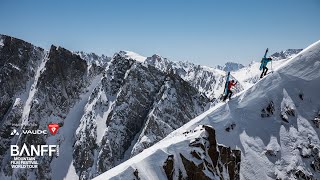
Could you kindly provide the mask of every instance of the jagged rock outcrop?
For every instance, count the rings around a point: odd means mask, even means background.
[[[106,66],[107,63],[111,61],[112,58],[107,56],[103,54],[100,56],[94,53],[86,53],[82,51],[76,51],[75,54],[79,55],[83,60],[88,61],[86,62],[90,65],[91,64],[96,64],[98,66],[102,67]]]
[[[261,110],[261,117],[263,118],[272,116],[274,113],[275,109],[273,101],[269,101],[271,102],[267,105],[267,107]]]
[[[93,77],[98,75],[103,72],[105,68],[106,68],[108,64],[111,60],[113,58],[103,55],[103,54],[100,56],[94,53],[86,53],[82,51],[78,51],[74,53],[78,55],[84,60],[87,61],[88,67],[88,74]]]
[[[194,139],[191,142],[188,149],[191,155],[180,153],[178,157],[174,157],[173,155],[169,155],[163,166],[165,172],[168,179],[178,179],[179,175],[178,172],[186,172],[186,175],[182,178],[187,179],[200,179],[204,180],[209,179],[229,179],[233,180],[240,179],[240,174],[241,150],[231,150],[230,148],[217,144],[215,135],[215,131],[212,127],[208,126],[204,126],[196,131],[204,131],[205,135]]]
[[[174,158],[173,160],[174,156],[173,155],[169,155],[165,162],[164,163],[163,168],[165,172],[168,179],[168,180],[172,180],[173,178],[173,174],[175,169],[174,168]]]

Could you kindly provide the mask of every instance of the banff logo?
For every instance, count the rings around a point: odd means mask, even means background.
[[[56,124],[52,123],[50,124],[48,124],[49,131],[50,131],[52,135],[55,135],[57,132],[60,126],[58,125],[60,124]]]

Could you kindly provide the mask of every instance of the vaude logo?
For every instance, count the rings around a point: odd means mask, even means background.
[[[21,133],[25,135],[33,134],[34,135],[47,134],[47,130],[22,130],[22,131]],[[20,135],[20,133],[15,129],[13,129],[10,135],[12,136],[15,135]]]
[[[13,129],[10,135],[12,136],[15,135],[19,135],[19,132],[15,129]]]

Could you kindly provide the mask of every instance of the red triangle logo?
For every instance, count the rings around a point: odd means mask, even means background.
[[[57,132],[60,126],[58,124],[50,123],[52,124],[48,124],[49,131],[50,131],[52,135],[55,135]]]

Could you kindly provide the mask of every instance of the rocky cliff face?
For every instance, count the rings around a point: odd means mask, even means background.
[[[15,141],[14,137],[10,136],[12,124],[20,124],[22,116],[24,103],[29,89],[34,80],[36,73],[37,68],[41,62],[45,55],[45,51],[41,48],[33,46],[29,43],[23,41],[9,36],[0,35],[0,105],[0,137],[0,161],[3,161],[10,146],[11,142]]]
[[[208,108],[209,101],[206,97],[199,94],[197,90],[184,81],[177,75],[164,73],[153,67],[135,61],[119,54],[115,54],[99,86],[94,90],[86,107],[85,114],[81,120],[81,124],[77,130],[75,148],[73,155],[75,160],[75,166],[82,179],[90,178],[102,173],[134,155],[138,153],[162,139],[169,133],[176,129]]]
[[[88,66],[88,70],[89,76],[91,76],[93,77],[103,72],[105,68],[106,68],[108,64],[111,60],[113,58],[103,55],[103,54],[100,56],[94,53],[86,53],[82,51],[75,51],[77,52],[73,52],[81,57],[81,59],[82,59],[86,61]]]
[[[217,144],[215,135],[215,131],[212,127],[208,126],[203,126],[203,129],[200,129],[200,131],[205,131],[204,136],[193,139],[189,144],[190,154],[185,155],[180,153],[180,157],[174,157],[174,155],[169,155],[163,166],[165,172],[168,179],[197,179],[201,180],[218,179],[226,179],[235,180],[240,179],[240,174],[241,150],[232,150],[230,148]],[[182,171],[186,173],[185,177],[182,175]]]
[[[30,83],[35,75],[37,67],[40,63],[43,58],[45,53],[42,48],[36,47],[31,44],[15,38],[8,36],[0,35],[0,90],[1,94],[0,103],[0,123],[5,117],[5,115],[10,109],[14,103],[14,97],[16,94],[20,94],[30,86]]]
[[[25,143],[26,145],[55,144],[60,144],[65,136],[63,133],[53,137],[49,134],[45,135],[23,134],[20,132],[24,129],[33,130],[48,130],[47,125],[51,122],[59,123],[63,130],[64,119],[68,114],[70,110],[79,99],[81,94],[83,94],[91,79],[88,75],[87,71],[88,67],[86,62],[77,55],[63,48],[51,46],[49,53],[24,41],[7,36],[1,36],[3,44],[0,48],[1,66],[0,76],[1,90],[1,110],[3,110],[0,121],[2,125],[0,131],[1,139],[0,158],[2,166],[1,171],[1,176],[11,177],[14,179],[21,179],[31,177],[38,179],[51,179],[51,164],[52,158],[47,156],[37,157],[39,164],[39,168],[33,170],[29,169],[12,169],[10,165],[10,144],[16,144],[21,145]],[[13,128],[21,135],[17,136],[11,134]]]
[[[4,175],[19,179],[34,176],[40,179],[51,179],[51,169],[50,165],[52,158],[47,156],[37,158],[40,167],[34,170],[20,169],[11,169],[9,160],[12,160],[8,151],[10,144],[17,144],[21,146],[25,143],[27,145],[54,144],[59,144],[62,136],[58,137],[50,137],[50,134],[45,135],[23,134],[19,136],[13,136],[9,134],[13,128],[20,132],[24,129],[33,130],[41,129],[42,130],[47,130],[47,125],[51,122],[55,121],[63,126],[64,122],[64,118],[83,92],[90,79],[87,76],[87,63],[78,56],[63,48],[51,47],[50,52],[46,54],[43,50],[35,47],[25,42],[11,38],[13,42],[16,41],[20,42],[17,47],[4,44],[4,48],[10,48],[13,53],[15,48],[22,52],[26,51],[26,55],[17,56],[23,58],[22,63],[30,63],[30,66],[22,65],[18,64],[19,60],[16,60],[17,68],[21,69],[20,73],[24,73],[20,79],[16,81],[17,84],[11,92],[17,92],[22,89],[26,92],[20,94],[16,94],[11,96],[14,102],[11,109],[6,112],[7,116],[1,122],[7,126],[2,126],[1,132],[3,136],[7,136],[1,141],[5,141],[1,157],[4,158],[2,162]],[[62,117],[57,120],[53,117],[58,114]],[[3,80],[7,83],[14,75]],[[1,52],[1,55],[7,55],[7,52]],[[40,54],[36,57],[34,53]],[[22,80],[27,79],[29,80],[26,82]],[[8,66],[7,62],[4,66]],[[29,71],[33,73],[28,74]],[[9,88],[11,86],[4,86]],[[26,88],[22,88],[24,85]]]

